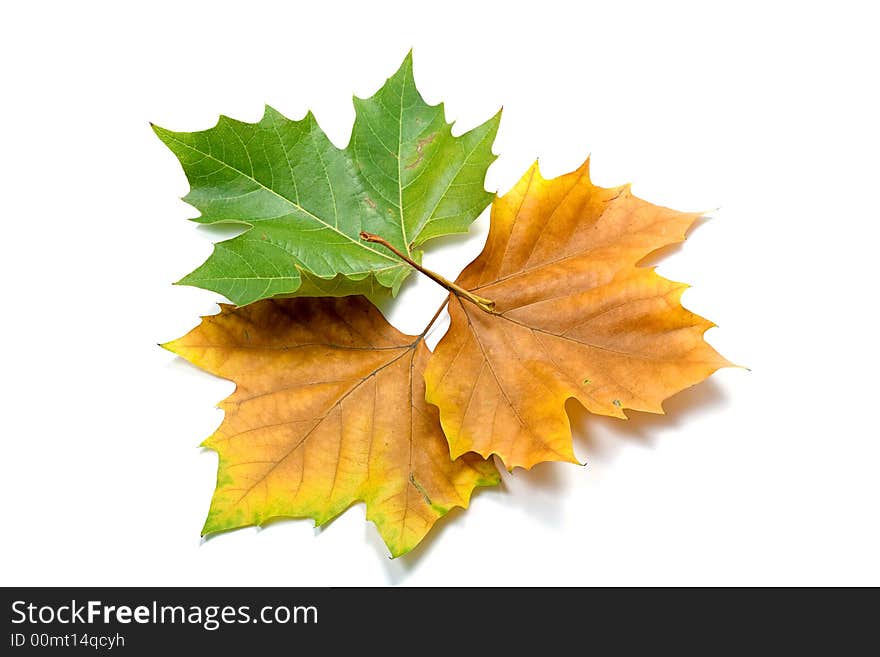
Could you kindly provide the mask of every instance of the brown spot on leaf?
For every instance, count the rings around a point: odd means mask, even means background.
[[[415,161],[406,166],[406,169],[412,169],[419,165],[423,158],[423,148],[434,141],[436,137],[436,133],[433,133],[428,136],[417,141],[416,147],[417,157]]]
[[[413,473],[411,471],[409,478],[410,483],[417,489],[422,496],[425,502],[429,506],[431,506],[432,502],[426,490],[415,478]]]

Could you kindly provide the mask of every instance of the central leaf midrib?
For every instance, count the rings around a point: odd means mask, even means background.
[[[239,174],[245,178],[255,183],[263,189],[271,193],[313,219],[327,228],[337,233],[364,250],[371,252],[387,260],[397,263],[394,258],[374,249],[355,239],[320,218],[290,199],[265,185],[261,181],[224,161],[173,136],[169,136],[172,140],[206,157]]]
[[[409,244],[407,236],[404,216],[403,201],[402,161],[403,149],[403,112],[407,75],[404,75],[402,80],[399,106],[398,123],[398,136],[397,161],[398,177],[397,181],[398,191],[398,207],[404,248],[409,256]]]

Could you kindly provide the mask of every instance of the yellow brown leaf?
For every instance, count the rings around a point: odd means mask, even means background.
[[[576,171],[550,180],[542,178],[536,163],[507,195],[496,199],[492,207],[490,231],[485,248],[455,282],[464,289],[496,302],[492,314],[453,294],[448,305],[452,324],[432,356],[426,372],[427,400],[438,406],[453,457],[461,453],[497,454],[509,469],[554,460],[576,462],[565,401],[576,398],[589,412],[625,418],[624,408],[661,414],[663,400],[730,364],[703,340],[703,333],[714,324],[685,309],[679,301],[686,285],[670,281],[637,264],[653,251],[680,241],[699,215],[678,212],[634,198],[628,186],[608,190],[591,184],[587,161]]]
[[[495,465],[471,453],[452,462],[435,407],[426,404],[423,374],[430,353],[421,338],[400,333],[363,297],[264,300],[245,307],[221,306],[220,314],[203,318],[202,323],[185,336],[164,346],[205,370],[236,382],[236,391],[219,406],[226,412],[221,426],[204,444],[220,454],[217,484],[203,534],[263,523],[277,517],[311,517],[318,525],[328,522],[356,501],[365,501],[368,519],[374,522],[394,557],[406,553],[422,539],[437,520],[455,506],[467,507],[474,487],[499,483]]]

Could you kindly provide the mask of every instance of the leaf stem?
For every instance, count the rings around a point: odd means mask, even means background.
[[[435,313],[424,329],[419,336],[420,340],[424,338],[427,334],[433,325],[440,316],[442,312],[448,304],[448,296],[444,301]]]
[[[433,271],[426,269],[404,254],[383,238],[377,235],[362,231],[359,236],[365,241],[380,244],[388,249],[402,260],[418,271],[454,294],[467,300],[476,305],[486,312],[495,314],[495,302],[491,300],[474,294]]]

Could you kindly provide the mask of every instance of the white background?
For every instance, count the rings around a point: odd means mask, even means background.
[[[880,436],[875,415],[878,372],[877,325],[878,166],[877,21],[868,2],[652,3],[457,2],[405,3],[249,2],[6,3],[0,12],[2,236],[2,523],[1,584],[14,585],[880,584]],[[414,554],[392,561],[358,504],[320,533],[304,520],[198,539],[214,484],[216,456],[196,447],[222,420],[216,406],[233,385],[202,373],[155,345],[182,334],[215,309],[216,293],[170,285],[205,259],[217,234],[185,221],[196,212],[179,200],[188,185],[174,157],[149,130],[148,120],[177,131],[210,128],[220,113],[258,121],[266,101],[294,119],[311,107],[335,144],[345,146],[354,116],[350,94],[371,95],[413,46],[416,84],[430,103],[442,101],[460,133],[505,108],[486,187],[506,192],[537,156],[547,177],[571,170],[592,152],[594,180],[608,187],[630,181],[643,199],[685,210],[718,210],[659,271],[692,284],[684,303],[719,324],[707,337],[722,353],[752,370],[726,370],[666,403],[668,416],[634,414],[629,422],[590,417],[572,407],[578,454],[588,467],[551,463],[505,476],[502,488],[478,493],[468,511],[451,513]],[[402,330],[419,330],[444,294],[430,282],[412,275],[389,318]],[[427,265],[452,278],[482,247],[488,212],[463,243],[427,254]]]

